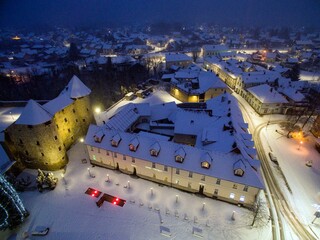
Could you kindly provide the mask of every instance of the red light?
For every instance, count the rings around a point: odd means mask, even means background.
[[[95,193],[97,193],[96,189],[94,192]]]
[[[120,199],[116,198],[116,202],[117,201]]]
[[[94,197],[96,195],[94,194],[90,195]]]
[[[116,205],[116,202],[113,202],[114,205]]]

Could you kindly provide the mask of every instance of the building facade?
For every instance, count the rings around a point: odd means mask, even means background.
[[[151,106],[144,104],[129,104],[117,111],[114,116],[105,120],[105,124],[99,126],[90,125],[85,141],[91,164],[118,170],[124,173],[138,176],[145,179],[190,192],[197,193],[232,203],[250,207],[255,203],[257,194],[264,186],[260,174],[260,162],[255,157],[251,136],[247,131],[247,125],[238,117],[242,115],[238,107],[233,106],[236,101],[230,94],[224,94],[209,101],[200,108],[190,106],[186,109],[179,108],[173,103],[169,103]]]

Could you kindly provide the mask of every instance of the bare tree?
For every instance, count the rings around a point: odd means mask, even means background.
[[[196,62],[199,56],[199,52],[197,48],[195,48],[191,51],[193,62]]]
[[[270,219],[269,211],[266,203],[261,197],[260,195],[259,195],[254,205],[251,210],[252,210],[253,214],[253,219],[251,224],[250,225],[252,226],[261,227],[266,225]]]

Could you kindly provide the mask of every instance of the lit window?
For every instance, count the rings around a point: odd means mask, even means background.
[[[245,196],[240,196],[240,199],[238,199],[242,202],[246,201],[245,200]]]
[[[184,159],[183,158],[182,156],[178,155],[175,157],[176,162],[178,162],[182,163]]]
[[[158,154],[159,153],[155,150],[153,148],[150,152],[151,156],[157,156]]]
[[[133,144],[130,144],[129,147],[130,151],[135,151],[135,148]]]
[[[93,156],[93,160],[96,160],[96,156],[94,154]]]
[[[201,163],[201,167],[204,168],[209,169],[210,168],[210,164],[206,161],[205,161]]]
[[[239,176],[243,176],[244,172],[242,169],[236,169],[234,173],[235,175]]]
[[[233,199],[235,198],[235,194],[234,193],[230,193],[230,198]]]

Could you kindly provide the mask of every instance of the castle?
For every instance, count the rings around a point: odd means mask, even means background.
[[[57,97],[43,105],[38,104],[35,100],[29,100],[18,119],[5,130],[5,143],[8,148],[17,162],[19,167],[24,168],[39,168],[45,170],[57,170],[62,168],[68,163],[67,155],[67,151],[75,141],[86,134],[89,124],[93,121],[93,116],[90,105],[90,96],[91,90],[83,84],[77,76],[73,76],[67,85]]]

